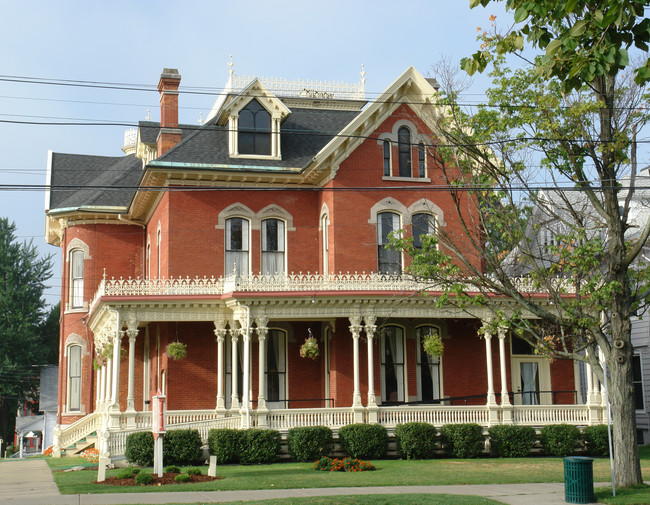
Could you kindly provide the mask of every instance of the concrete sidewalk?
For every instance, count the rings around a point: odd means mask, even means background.
[[[206,503],[216,503],[294,497],[349,495],[423,493],[472,495],[487,497],[510,505],[549,505],[564,504],[564,483],[536,484],[428,486],[405,486],[345,488],[287,489],[232,491],[192,492],[121,493],[72,495],[61,495],[53,479],[52,474],[46,462],[41,459],[26,460],[4,461],[0,463],[0,503],[4,505],[102,505],[125,504]]]

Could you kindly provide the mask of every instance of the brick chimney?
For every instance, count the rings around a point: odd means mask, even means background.
[[[165,68],[160,77],[158,88],[160,94],[161,114],[161,126],[159,134],[157,138],[157,154],[159,158],[166,152],[180,142],[182,133],[178,126],[178,90],[180,83],[181,77],[177,69],[173,69]]]

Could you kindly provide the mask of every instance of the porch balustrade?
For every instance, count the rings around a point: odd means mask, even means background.
[[[295,293],[306,292],[310,294],[316,292],[377,291],[430,292],[441,291],[441,287],[424,280],[420,280],[407,276],[396,276],[373,273],[343,273],[326,275],[299,272],[286,275],[252,275],[244,277],[235,275],[217,278],[211,277],[146,279],[136,278],[103,279],[100,284],[90,305],[91,311],[103,296],[153,296],[218,295],[235,292],[290,292]],[[511,279],[520,292],[538,293],[542,291],[529,277]],[[569,294],[575,290],[570,283],[562,279],[556,279],[557,287]],[[471,292],[477,290],[468,284],[465,288]]]

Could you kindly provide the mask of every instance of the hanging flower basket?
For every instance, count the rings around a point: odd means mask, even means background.
[[[305,341],[300,348],[300,357],[305,358],[316,359],[320,353],[318,342],[313,336],[309,336]]]
[[[438,332],[433,332],[429,334],[422,337],[422,342],[423,348],[427,355],[433,358],[440,357],[443,353],[444,345],[440,336]]]
[[[177,341],[169,343],[166,347],[166,353],[169,358],[175,360],[180,360],[186,358],[187,354],[187,348],[186,344]]]

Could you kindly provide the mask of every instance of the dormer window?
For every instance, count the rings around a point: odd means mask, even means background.
[[[252,99],[239,113],[238,148],[240,154],[253,155],[271,155],[271,115],[256,99]]]

